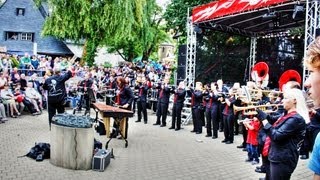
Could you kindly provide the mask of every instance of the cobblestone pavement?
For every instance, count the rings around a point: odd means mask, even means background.
[[[113,148],[115,157],[104,172],[75,170],[64,169],[50,164],[49,160],[38,162],[27,157],[17,158],[18,156],[26,154],[34,144],[36,142],[46,142],[50,143],[50,132],[48,127],[47,112],[45,111],[42,115],[36,116],[24,115],[18,118],[10,119],[4,124],[0,124],[0,179],[75,179],[115,179],[120,180],[131,179],[136,179],[140,180],[147,179],[220,179],[246,179],[257,179],[264,176],[254,172],[255,166],[244,162],[246,158],[246,153],[235,147],[241,143],[241,135],[235,136],[235,143],[228,145],[220,142],[223,138],[223,134],[219,133],[219,138],[214,140],[210,138],[206,138],[204,133],[199,135],[190,133],[191,125],[185,126],[179,131],[168,130],[168,127],[161,127],[152,125],[155,121],[155,115],[149,112],[149,120],[148,124],[140,123],[135,123],[136,116],[130,119],[128,136],[129,144],[128,148],[124,148],[124,141],[115,139],[110,142],[109,147]],[[306,166],[308,160],[300,160],[298,165],[291,179],[312,179],[312,173]],[[95,137],[104,143],[106,142],[106,137],[95,133]]]

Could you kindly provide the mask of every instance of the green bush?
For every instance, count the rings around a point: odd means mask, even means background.
[[[103,65],[104,67],[105,68],[111,68],[112,66],[112,64],[111,63],[106,61],[106,63],[105,61]]]

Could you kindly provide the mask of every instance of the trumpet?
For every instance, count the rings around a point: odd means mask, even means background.
[[[281,96],[280,95],[280,94],[284,93],[280,91],[270,90],[255,89],[249,89],[249,92],[257,93],[261,93],[260,92],[265,95],[267,96],[271,94],[275,97]]]
[[[268,105],[262,105],[252,106],[252,105],[244,107],[233,106],[234,114],[236,114],[236,112],[241,111],[245,111],[244,114],[245,115],[257,115],[256,109],[257,111],[258,107],[260,109],[266,113],[269,114],[277,111],[278,107],[281,104],[270,104]]]
[[[244,123],[245,122],[252,121],[253,119],[246,118],[244,119],[238,119],[237,122],[239,125]]]

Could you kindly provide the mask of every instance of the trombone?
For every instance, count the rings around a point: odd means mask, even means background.
[[[256,109],[260,109],[266,113],[269,114],[277,111],[278,107],[281,104],[270,104],[268,105],[263,105],[251,106],[253,105],[243,107],[233,106],[234,114],[236,114],[236,112],[240,111],[244,111],[244,115],[257,115]]]

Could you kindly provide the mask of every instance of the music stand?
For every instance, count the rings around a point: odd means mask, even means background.
[[[116,89],[108,89],[107,88],[106,93],[105,99],[106,105],[110,105],[114,104],[113,99],[114,98],[116,93],[115,90]]]

